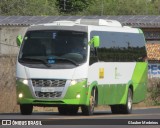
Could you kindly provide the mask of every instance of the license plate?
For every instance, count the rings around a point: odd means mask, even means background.
[[[54,92],[56,90],[54,88],[50,87],[42,87],[41,90],[41,92]]]

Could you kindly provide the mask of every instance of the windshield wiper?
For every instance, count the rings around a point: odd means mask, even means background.
[[[47,63],[48,62],[42,59],[32,58],[26,57],[24,57],[18,60],[22,61],[27,60],[33,61],[37,61],[41,62],[48,67],[51,67],[51,65]],[[78,64],[74,61],[70,59],[64,58],[54,58],[54,60],[61,60],[68,61],[77,66],[81,65],[79,64]]]
[[[56,60],[61,60],[68,61],[77,66],[81,65],[79,64],[74,61],[70,59],[64,58],[53,58]]]
[[[43,62],[41,63],[48,67],[51,67],[51,65],[47,63],[48,62],[42,59],[32,58],[26,57],[22,57],[24,58],[20,58],[19,60],[24,62],[24,60],[36,61]]]

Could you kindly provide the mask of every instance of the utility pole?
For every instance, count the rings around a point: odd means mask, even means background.
[[[104,0],[101,0],[101,17],[103,15],[104,7]]]
[[[63,10],[66,10],[66,0],[62,1],[64,2],[63,5]]]

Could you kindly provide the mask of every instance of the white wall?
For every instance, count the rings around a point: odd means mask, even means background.
[[[24,36],[25,33],[28,27],[22,27],[6,26],[2,27],[4,26],[0,27],[0,54],[3,55],[17,55],[17,54],[19,50],[19,48],[16,43],[16,38],[18,34],[20,34]]]

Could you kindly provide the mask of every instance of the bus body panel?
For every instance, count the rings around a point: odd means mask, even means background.
[[[129,86],[132,85],[133,87],[134,96],[133,97],[133,103],[137,103],[144,100],[146,94],[147,76],[147,63],[137,63],[133,62],[127,63],[119,63],[113,62],[115,63],[105,62],[101,62],[97,63],[94,63],[94,64],[90,66],[89,71],[88,82],[90,83],[93,81],[97,81],[98,85],[97,85],[99,93],[98,98],[98,103],[101,105],[105,105],[105,104],[109,105],[118,104],[125,104],[126,102],[127,95]],[[101,69],[103,69],[103,74],[101,77]]]
[[[132,78],[132,82],[134,83],[133,90],[134,90],[133,99],[133,103],[137,103],[143,101],[145,99],[147,90],[148,74],[148,64],[147,62],[143,62],[142,64],[142,62],[138,62],[136,65]]]
[[[86,105],[88,104],[87,100],[88,96],[88,89],[89,88],[85,87],[86,83],[86,80],[83,81],[78,83],[74,85],[68,87],[68,89],[64,97],[59,99],[45,98],[35,98],[35,97],[32,92],[32,91],[28,85],[23,84],[23,83],[18,81],[16,82],[17,86],[16,85],[17,93],[17,94],[21,93],[23,94],[23,98],[18,98],[18,94],[17,97],[17,103],[20,104],[31,104],[39,106],[45,106],[50,105],[54,106],[65,105],[70,105],[68,104],[75,105],[82,105],[86,104]],[[79,98],[77,98],[77,96],[79,93],[81,97]]]
[[[87,63],[84,64],[75,68],[71,69],[46,69],[36,68],[32,68],[26,67],[21,64],[17,63],[17,67],[18,67],[16,72],[16,76],[19,78],[23,78],[32,79],[36,78],[37,79],[65,79],[78,79],[87,78],[87,71],[88,67]]]
[[[55,106],[61,104],[77,104],[75,105],[83,104],[87,104],[88,90],[90,89],[86,86],[87,84],[87,71],[86,69],[88,68],[87,64],[85,64],[73,69],[51,69],[43,69],[29,68],[19,64],[16,65],[22,70],[17,70],[17,95],[18,103],[25,104],[42,104],[54,104]],[[43,98],[36,97],[35,93],[36,89],[33,85],[32,80],[35,80],[33,79],[42,80],[66,80],[66,83],[63,89],[63,92],[61,97],[57,98]],[[18,78],[22,79],[26,79],[29,81],[28,84],[29,85],[24,84],[23,82],[18,80]],[[78,80],[78,82],[73,85],[71,85],[72,80]],[[21,93],[23,94],[23,98],[18,98],[18,94]],[[79,94],[80,94],[80,98],[75,97]],[[57,91],[56,87],[55,88]]]
[[[70,38],[73,37],[74,42],[78,42],[78,38],[74,40],[74,37],[78,37],[84,35],[83,37],[87,39],[88,42],[84,41],[85,45],[87,44],[88,46],[83,47],[87,53],[86,60],[85,60],[77,65],[72,62],[66,62],[71,64],[70,68],[63,68],[63,66],[53,69],[42,64],[40,65],[44,68],[36,67],[36,64],[32,64],[31,66],[27,66],[19,61],[17,59],[17,68],[16,72],[17,82],[17,100],[18,104],[31,104],[39,106],[46,106],[75,105],[80,106],[85,105],[89,105],[92,89],[95,88],[97,89],[98,101],[98,105],[109,105],[126,104],[127,97],[128,93],[128,88],[132,88],[133,94],[133,103],[137,103],[145,99],[146,90],[147,82],[147,61],[139,62],[136,60],[123,61],[122,59],[126,57],[131,56],[132,51],[127,54],[123,57],[120,52],[121,57],[118,61],[116,57],[114,61],[112,61],[112,58],[117,51],[117,56],[121,50],[128,50],[133,49],[133,51],[133,53],[136,47],[139,51],[139,44],[142,48],[141,43],[145,43],[144,37],[142,32],[138,29],[134,28],[116,27],[99,26],[89,25],[78,25],[76,24],[72,32],[72,26],[68,26],[54,25],[52,27],[43,25],[37,26],[29,28],[29,32],[40,31],[42,32],[47,30],[49,34],[53,29],[52,36],[52,40],[56,40],[56,35],[57,37],[59,31],[61,32],[60,36],[69,33]],[[92,46],[89,46],[88,43],[93,36],[100,36],[101,44],[99,48],[97,48],[100,58],[96,61],[90,64],[91,60],[91,56]],[[33,81],[41,83],[49,82],[61,82],[61,79],[64,83],[63,87],[52,87],[52,90],[47,84],[48,92],[43,86],[39,87],[38,84],[33,85],[34,83]],[[64,52],[67,47],[68,42],[73,40],[68,40],[66,39],[65,43],[61,45],[58,51]],[[18,59],[23,56],[22,51],[25,43],[22,44]],[[52,95],[55,91],[55,97],[49,97],[46,95]],[[60,41],[68,37],[67,36],[63,38],[61,36]],[[23,94],[23,97],[19,97],[19,94]],[[135,41],[138,46],[134,45],[134,41]],[[63,62],[59,62],[58,67]],[[77,54],[77,53],[72,56],[74,58]],[[125,40],[125,45],[120,42],[124,42]],[[27,40],[26,36],[23,40]],[[109,46],[105,47],[109,42]],[[65,34],[62,34],[64,29]],[[75,49],[74,46],[70,48]],[[107,52],[108,49],[111,52]],[[134,48],[132,48],[132,43]],[[124,48],[120,46],[123,45]]]

